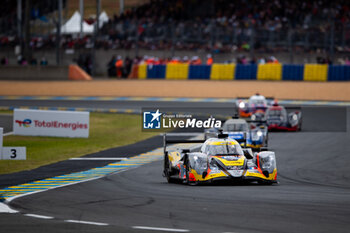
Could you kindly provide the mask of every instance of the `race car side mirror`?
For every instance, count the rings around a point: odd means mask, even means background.
[[[253,159],[253,154],[251,149],[249,148],[247,149],[243,149],[244,155],[247,159]]]

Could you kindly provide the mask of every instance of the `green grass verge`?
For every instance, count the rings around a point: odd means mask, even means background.
[[[19,161],[0,160],[0,174],[9,173],[33,169],[38,167],[44,165],[64,160],[69,158],[82,156],[91,153],[114,147],[135,143],[136,142],[156,135],[159,133],[146,133],[141,131],[141,115],[121,114],[95,113],[90,113],[90,134],[89,138],[68,138],[46,137],[17,136],[13,135],[4,137],[4,146],[26,146],[27,150],[27,160]]]

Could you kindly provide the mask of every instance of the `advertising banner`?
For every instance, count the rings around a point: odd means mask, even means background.
[[[89,137],[89,112],[69,111],[60,111],[38,110],[16,109],[14,110],[13,125],[14,135],[41,136],[68,137],[80,137],[85,138]]]

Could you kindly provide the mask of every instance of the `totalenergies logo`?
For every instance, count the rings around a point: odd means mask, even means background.
[[[30,126],[32,122],[30,119],[25,119],[22,121],[18,120],[14,121],[19,124],[19,126],[27,127],[31,127]]]

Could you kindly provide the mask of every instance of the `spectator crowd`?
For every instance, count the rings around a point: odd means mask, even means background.
[[[350,6],[347,0],[335,0],[331,1],[321,0],[304,1],[300,0],[237,0],[233,1],[229,0],[151,0],[150,2],[135,8],[126,10],[124,14],[118,16],[114,15],[102,29],[94,44],[90,35],[82,38],[70,35],[63,36],[61,46],[65,48],[90,48],[95,45],[96,48],[115,49],[128,49],[141,48],[153,50],[158,49],[166,49],[191,50],[202,49],[214,52],[229,52],[233,50],[250,50],[252,45],[257,50],[264,52],[269,49],[274,51],[287,50],[288,30],[292,29],[294,33],[293,38],[294,44],[305,44],[300,47],[306,47],[310,49],[317,49],[317,47],[327,47],[319,41],[330,31],[334,21],[334,31],[343,37],[334,41],[338,45],[348,45],[350,38]],[[50,48],[55,48],[55,35],[34,36],[30,45],[33,49]],[[3,36],[0,40],[0,47],[13,46],[17,42],[13,36],[2,32]],[[251,36],[255,36],[255,40],[251,42]],[[341,49],[346,49],[350,51],[349,47]]]
[[[254,48],[260,50],[266,49],[267,45],[276,47],[281,46],[286,48],[286,43],[281,45],[280,41],[287,42],[289,28],[294,30],[294,39],[305,43],[305,36],[308,32],[310,42],[320,39],[320,35],[330,30],[333,19],[335,24],[335,31],[342,31],[349,27],[350,14],[348,1],[344,0],[325,1],[319,0],[304,1],[300,0],[274,0],[270,1],[262,0],[195,0],[191,1],[177,0],[169,1],[155,0],[138,8],[130,10],[119,16],[115,16],[104,28],[104,34],[109,36],[104,46],[111,48],[131,48],[136,46],[134,41],[139,41],[137,46],[149,49],[167,49],[171,47],[178,49],[205,49],[220,52],[234,49],[243,50],[249,50],[251,45],[249,41],[252,35],[257,38],[253,44]]]

